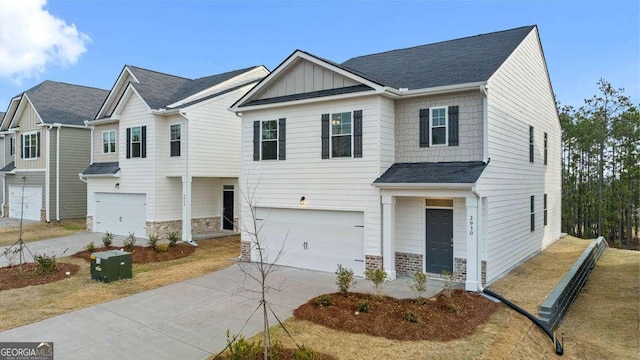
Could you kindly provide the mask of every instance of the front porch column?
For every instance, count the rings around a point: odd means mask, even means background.
[[[187,242],[192,242],[191,220],[191,192],[192,178],[189,176],[182,176],[182,194],[183,198],[182,207],[182,241]]]
[[[478,239],[479,223],[477,218],[478,212],[478,199],[474,196],[466,197],[466,275],[465,290],[470,291],[479,291],[478,282]]]
[[[390,280],[396,279],[395,260],[395,210],[396,198],[393,196],[384,195],[382,198],[382,203],[383,207],[382,211],[383,225],[382,241],[383,247],[383,267]]]

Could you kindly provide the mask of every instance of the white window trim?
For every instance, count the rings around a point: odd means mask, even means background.
[[[30,132],[25,132],[21,134],[21,140],[22,154],[21,159],[24,161],[34,161],[40,159],[37,155],[38,151],[39,143],[37,134],[40,132],[36,131],[28,131]],[[25,157],[26,152],[25,149],[25,142],[24,140],[26,136],[30,136],[31,135],[35,135],[35,139],[36,143],[35,148],[35,152],[36,156],[27,158],[28,157]]]
[[[279,139],[280,133],[279,124],[279,120],[275,119],[270,119],[272,120],[261,120],[260,123],[260,161],[277,161],[279,158]],[[265,140],[262,135],[263,133],[263,124],[270,121],[275,121],[276,125],[276,139],[272,140]],[[276,143],[276,155],[275,159],[263,159],[263,148],[262,146],[263,142],[272,142],[275,141]]]
[[[176,123],[174,124],[170,124],[169,126],[170,138],[169,136],[170,144],[170,149],[169,147],[170,153],[170,157],[175,157],[173,158],[181,157],[182,155],[182,124],[180,123]],[[180,144],[179,149],[180,147],[180,155],[171,155],[171,146],[173,142],[179,142]],[[171,128],[175,126],[179,126],[180,139],[176,140],[173,140],[172,137],[173,133]]]
[[[108,130],[102,132],[102,154],[115,154],[117,151],[117,134],[116,130]],[[105,152],[104,149],[105,142],[104,141],[104,134],[107,133],[114,133],[114,151],[111,151]],[[110,137],[108,143],[110,145],[111,144]],[[110,151],[110,146],[109,145],[108,148]]]
[[[329,120],[329,153],[330,159],[346,159],[353,158],[354,154],[354,141],[353,137],[354,127],[354,117],[353,115],[354,111],[343,111],[339,112],[331,112]],[[332,116],[335,114],[341,114],[345,113],[351,113],[351,130],[349,136],[352,138],[350,143],[351,147],[350,152],[350,156],[346,156],[334,157],[332,149],[333,149],[333,141],[334,133],[333,135]],[[346,134],[334,135],[337,136],[347,136]]]
[[[444,146],[448,146],[448,119],[448,107],[444,106],[439,107],[434,107],[429,109],[429,147],[436,146],[434,147]],[[445,110],[445,122],[444,126],[445,130],[445,144],[433,144],[433,111],[443,109]],[[440,127],[442,126],[437,126]]]
[[[131,159],[138,158],[142,158],[142,127],[144,126],[135,126],[130,128],[131,135],[129,144],[126,145],[129,146],[130,156]],[[134,129],[140,129],[140,140],[134,143],[139,143],[140,145],[140,149],[139,156],[134,156],[133,150],[134,138]]]

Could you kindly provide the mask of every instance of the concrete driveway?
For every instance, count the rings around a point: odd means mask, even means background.
[[[258,290],[257,285],[246,277],[241,268],[251,269],[253,265],[244,263],[234,265],[226,269],[194,279],[160,288],[70,313],[0,333],[0,342],[13,341],[53,341],[56,360],[87,359],[185,359],[203,359],[225,348],[227,328],[232,334],[242,332],[247,338],[256,334],[262,330],[261,312],[255,313],[241,330],[243,325],[259,305],[257,294],[249,290]],[[271,276],[270,281],[281,291],[270,291],[268,298],[273,310],[282,321],[290,316],[295,308],[318,295],[337,291],[334,274],[280,267]],[[412,296],[406,284],[406,278],[386,283],[386,294],[398,297],[408,297]],[[360,279],[354,291],[365,292],[372,290],[371,282]],[[442,289],[430,281],[430,296]],[[270,324],[276,324],[274,317],[270,314]]]

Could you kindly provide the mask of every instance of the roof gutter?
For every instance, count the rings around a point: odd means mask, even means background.
[[[384,94],[393,98],[409,98],[428,95],[435,95],[452,93],[456,92],[479,91],[481,86],[485,86],[487,83],[486,81],[466,83],[427,88],[410,90],[404,90],[391,87],[384,87]]]
[[[392,189],[404,189],[409,188],[413,189],[417,188],[440,189],[467,189],[471,188],[476,184],[472,183],[372,183],[371,185],[375,187],[381,188]]]
[[[115,123],[119,122],[120,118],[117,114],[108,118],[93,120],[89,120],[84,122],[86,126],[91,126],[108,124]]]
[[[184,117],[181,112],[182,109],[180,108],[170,109],[162,108],[164,109],[151,110],[151,113],[154,115],[166,116],[176,114],[180,115]]]

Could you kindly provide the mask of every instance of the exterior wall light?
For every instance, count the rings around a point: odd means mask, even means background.
[[[305,196],[302,196],[300,199],[300,205],[303,206],[307,204],[307,202]]]
[[[115,183],[115,188],[118,189],[119,189],[120,183]]]

